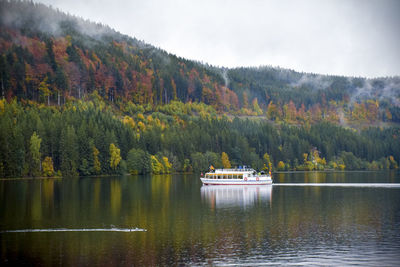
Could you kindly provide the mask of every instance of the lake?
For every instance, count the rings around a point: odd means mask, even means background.
[[[302,173],[274,173],[274,186],[202,186],[198,175],[174,175],[47,179],[24,179],[0,180],[0,241],[1,265],[27,264],[32,265],[116,265],[120,266],[163,265],[310,265],[342,266],[347,265],[376,266],[398,266],[400,261],[400,186],[393,185],[400,182],[400,172],[308,172]],[[391,183],[391,186],[380,186],[375,183]],[[313,186],[297,183],[309,183]]]

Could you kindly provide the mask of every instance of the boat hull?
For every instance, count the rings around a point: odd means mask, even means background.
[[[245,180],[243,179],[214,179],[200,178],[203,184],[206,185],[263,185],[272,184],[272,179],[258,179],[260,180],[252,179]]]

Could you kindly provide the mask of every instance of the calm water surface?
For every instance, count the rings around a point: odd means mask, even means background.
[[[323,186],[324,183],[400,183],[400,172],[344,172],[340,173],[278,173],[274,177],[275,186],[211,186],[203,187],[197,175],[176,175],[154,176],[46,179],[0,180],[0,241],[1,265],[27,264],[32,265],[116,265],[120,266],[165,265],[287,265],[315,265],[342,266],[346,265],[377,266],[400,266],[400,187]],[[296,186],[291,183],[322,183],[317,186]]]

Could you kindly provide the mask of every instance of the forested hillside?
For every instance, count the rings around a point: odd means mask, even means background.
[[[174,100],[185,102],[202,102],[213,106],[217,111],[248,115],[265,115],[272,120],[300,123],[308,120],[312,122],[328,120],[334,123],[354,122],[371,123],[382,121],[400,122],[400,77],[369,79],[300,73],[290,70],[270,67],[226,69],[209,66],[180,58],[130,37],[121,34],[103,25],[95,24],[48,7],[42,4],[35,4],[31,2],[7,1],[1,0],[0,66],[1,94],[9,100],[14,97],[54,105],[64,104],[68,98],[83,99],[93,91],[97,91],[104,99],[114,103],[131,101],[137,104],[161,105]]]
[[[90,100],[70,102],[61,108],[42,105],[22,105],[14,101],[8,103],[4,100],[0,100],[0,177],[8,176],[15,177],[25,176],[54,175],[58,170],[60,175],[88,175],[122,173],[126,171],[133,173],[159,173],[205,171],[211,164],[217,167],[251,165],[258,169],[268,169],[271,163],[273,170],[378,169],[398,168],[396,160],[400,158],[400,128],[369,128],[358,132],[325,122],[300,127],[287,125],[275,126],[264,121],[254,121],[247,119],[231,119],[225,116],[218,116],[212,108],[204,104],[174,102],[152,110],[146,109],[140,105],[128,105],[122,114],[117,114],[96,94],[92,94]]]
[[[400,131],[397,125],[400,121],[400,77],[392,77],[371,79],[307,74],[274,67],[243,68],[228,69],[211,66],[177,57],[136,39],[121,34],[105,26],[81,19],[43,5],[30,2],[0,0],[0,130],[0,177],[9,176],[74,175],[93,175],[129,172],[134,173],[160,173],[198,171],[205,170],[211,164],[218,167],[247,164],[260,169],[271,167],[280,170],[348,169],[380,169],[397,168],[397,162],[400,158]],[[342,128],[349,125],[358,129]]]

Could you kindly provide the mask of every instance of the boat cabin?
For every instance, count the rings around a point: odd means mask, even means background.
[[[224,169],[219,169],[213,170],[207,173],[206,173],[204,178],[209,179],[241,179],[255,177],[261,175],[259,172],[257,175],[257,173],[254,169],[250,168],[242,167],[244,168]]]

